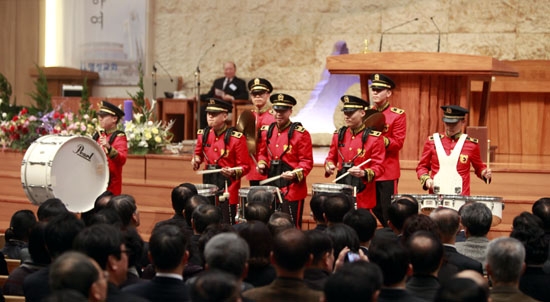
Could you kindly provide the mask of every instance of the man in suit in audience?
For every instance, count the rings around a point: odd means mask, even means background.
[[[550,197],[544,197],[539,199],[533,204],[532,209],[532,213],[537,216],[543,221],[543,225],[545,233],[545,237],[550,241]]]
[[[121,231],[116,227],[106,224],[95,224],[84,229],[76,236],[73,246],[75,250],[85,253],[97,262],[102,269],[108,273],[108,284],[107,301],[113,302],[120,301],[147,301],[141,298],[121,291],[118,287],[126,281],[128,268],[128,255],[129,251],[123,241]]]
[[[334,261],[334,256],[332,242],[331,238],[328,233],[316,230],[310,230],[305,232],[308,241],[308,245],[313,258],[310,266],[305,271],[304,276],[304,280],[311,289],[322,291],[326,281],[333,271]]]
[[[426,231],[416,231],[409,239],[406,244],[410,257],[410,261],[412,265],[413,275],[407,280],[406,289],[416,297],[429,301],[433,301],[436,293],[440,286],[437,276],[443,260],[443,255],[444,251],[443,246],[438,238],[433,233]]]
[[[84,223],[73,214],[68,212],[65,212],[50,219],[44,230],[44,237],[46,245],[50,257],[53,261],[64,252],[72,249],[74,239],[84,227]],[[48,281],[49,279],[50,265],[29,275],[24,279],[23,286],[23,290],[26,301],[30,302],[37,301],[41,301],[50,294],[51,290]]]
[[[369,211],[365,209],[357,209],[349,212],[345,215],[343,220],[344,224],[348,225],[353,228],[356,232],[359,238],[360,244],[360,248],[364,254],[368,256],[368,249],[377,227],[377,222],[375,216]]]
[[[128,292],[147,299],[152,302],[179,301],[189,301],[188,287],[184,284],[182,275],[189,256],[187,248],[188,244],[188,239],[177,225],[163,224],[153,230],[149,243],[149,256],[156,269],[156,274],[154,278],[147,282],[132,285],[124,288],[124,292]]]
[[[172,207],[174,211],[174,216],[170,219],[182,224],[182,227],[190,229],[190,225],[188,226],[186,222],[184,214],[185,208],[189,201],[191,197],[198,194],[197,188],[194,184],[188,183],[182,183],[172,189],[171,196],[171,201]]]
[[[137,208],[136,202],[133,196],[124,194],[112,197],[110,201],[107,204],[106,208],[110,208],[115,210],[118,214],[121,219],[122,225],[122,229],[133,228],[137,228],[140,224],[140,219],[139,212]]]
[[[384,238],[393,240],[397,240],[402,234],[404,225],[406,220],[410,217],[418,214],[418,204],[415,198],[411,196],[402,196],[402,197],[394,201],[390,206],[388,210],[388,220],[387,227],[382,228],[375,231],[374,238]]]
[[[444,246],[444,254],[445,262],[438,275],[441,283],[444,283],[452,277],[456,272],[468,269],[477,271],[481,274],[483,274],[482,264],[480,262],[461,254],[456,250],[455,243],[456,235],[460,226],[460,216],[456,210],[448,208],[441,207],[435,209],[429,216],[435,221],[438,226],[441,241]]]
[[[491,241],[488,246],[487,251],[487,261],[486,268],[489,279],[492,283],[491,295],[492,302],[517,301],[527,302],[538,301],[526,295],[519,290],[519,281],[521,276],[525,270],[525,249],[522,243],[518,239],[507,237],[501,237]]]
[[[463,242],[456,242],[456,248],[458,252],[473,259],[478,261],[483,264],[485,263],[485,259],[486,251],[489,240],[487,236],[491,228],[493,216],[491,211],[485,204],[478,202],[464,204],[459,211],[461,217],[461,221],[464,228],[466,240]]]
[[[248,100],[249,98],[246,82],[242,79],[236,76],[236,63],[229,61],[223,64],[224,73],[224,77],[222,77],[215,79],[208,93],[201,95],[201,101],[205,101],[211,98],[218,98],[230,102],[237,100]],[[202,129],[207,126],[205,106],[202,106],[200,114],[201,115],[200,122],[201,120],[200,128]],[[236,116],[231,118],[237,118]]]
[[[277,278],[269,285],[248,290],[243,293],[243,297],[254,300],[258,302],[267,301],[285,301],[318,302],[323,292],[313,290],[307,287],[303,279],[305,269],[311,262],[311,255],[308,248],[306,235],[301,231],[294,228],[285,230],[275,236],[271,260],[277,274]]]
[[[364,302],[377,301],[380,291],[383,279],[381,270],[376,264],[363,261],[358,261],[351,263],[346,263],[327,279],[324,289],[324,302],[337,302],[341,301],[354,302]]]

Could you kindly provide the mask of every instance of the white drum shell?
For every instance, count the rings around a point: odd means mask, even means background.
[[[21,170],[21,179],[23,188],[28,198],[33,204],[38,205],[51,198],[59,198],[72,213],[84,212],[92,209],[96,198],[107,189],[109,175],[108,162],[105,154],[99,145],[89,137],[77,136],[48,135],[39,138],[29,146],[23,158]]]
[[[484,204],[491,210],[493,217],[492,225],[494,226],[500,224],[502,220],[502,212],[504,208],[504,203],[502,197],[482,196],[468,196],[468,200],[471,202],[479,202]]]

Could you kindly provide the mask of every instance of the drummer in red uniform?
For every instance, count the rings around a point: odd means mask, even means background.
[[[387,226],[388,216],[388,210],[390,206],[392,195],[398,193],[398,183],[400,176],[400,170],[399,153],[403,146],[406,134],[406,115],[404,110],[396,107],[390,106],[389,99],[395,86],[393,80],[387,76],[382,74],[373,74],[370,78],[371,84],[373,108],[384,114],[385,119],[385,123],[382,135],[385,147],[385,158],[383,164],[385,170],[383,174],[376,178],[376,186],[377,204],[373,212],[383,226]]]
[[[269,125],[275,121],[273,114],[275,114],[267,102],[273,89],[271,84],[268,80],[261,78],[254,78],[248,82],[248,88],[250,92],[251,99],[256,109],[252,111],[256,119],[255,124],[255,128],[258,134],[262,126]],[[266,179],[267,176],[257,172],[256,168],[256,164],[253,160],[250,164],[251,168],[249,173],[247,174],[247,178],[250,182],[250,186],[255,186],[259,185],[259,181]],[[256,146],[258,146],[261,138],[259,134],[257,137]],[[257,161],[258,157],[258,148],[256,148],[255,160]]]
[[[462,132],[465,116],[469,110],[456,105],[441,106],[444,113],[443,120],[445,124],[445,134],[436,133],[428,138],[425,144],[420,160],[416,169],[417,175],[424,189],[432,193],[470,195],[470,166],[473,166],[476,176],[488,183],[490,182],[492,175],[492,171],[482,162],[478,143],[477,139],[468,136]]]
[[[107,156],[109,169],[109,181],[107,189],[115,195],[120,195],[122,187],[122,169],[127,160],[128,148],[127,139],[124,131],[117,130],[117,125],[124,115],[124,112],[116,106],[106,101],[102,101],[100,108],[97,114],[101,130],[92,137],[103,149]]]
[[[357,204],[357,208],[364,208],[371,209],[375,207],[376,203],[376,189],[375,180],[384,173],[384,167],[383,165],[385,150],[381,132],[366,128],[364,121],[367,118],[365,108],[368,108],[368,102],[355,96],[347,95],[343,95],[340,100],[344,103],[342,110],[345,116],[345,126],[336,131],[333,136],[328,155],[325,161],[325,177],[329,177],[338,169],[337,177],[346,172],[350,172],[347,176],[338,181],[338,183],[347,184],[356,187],[357,193],[356,198]],[[370,159],[369,162],[359,167],[359,165]]]
[[[307,195],[307,187],[306,178],[312,169],[313,165],[312,143],[310,133],[299,123],[292,123],[289,118],[292,113],[292,109],[296,102],[295,98],[286,94],[274,94],[270,98],[275,114],[275,122],[269,125],[264,125],[261,129],[261,141],[259,145],[258,160],[258,172],[263,174],[267,173],[269,177],[281,175],[281,178],[265,184],[279,187],[285,201],[281,211],[289,213],[292,217],[297,228],[301,228],[302,217],[304,200]]]
[[[248,173],[250,168],[249,163],[249,158],[245,136],[234,128],[228,128],[226,124],[228,114],[233,108],[231,103],[216,98],[212,98],[208,100],[206,108],[208,127],[198,130],[197,142],[192,161],[193,170],[198,170],[203,162],[205,163],[205,169],[221,169],[221,172],[203,175],[203,183],[216,185],[222,192],[228,185],[229,201],[230,207],[227,207],[227,202],[220,203],[223,205],[222,212],[225,222],[229,223],[234,223],[234,218],[236,214],[236,209],[239,199],[238,192],[241,185],[241,177]]]

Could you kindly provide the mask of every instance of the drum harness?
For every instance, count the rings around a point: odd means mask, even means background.
[[[283,157],[290,148],[286,148],[283,152],[279,157],[279,160],[271,160],[270,168],[268,174],[269,177],[281,174],[284,172],[294,170],[289,165],[282,160]],[[276,125],[275,121],[268,128],[266,136],[266,140],[267,150],[271,158],[273,158],[273,155],[269,147],[271,137],[273,133],[273,130]],[[288,143],[290,144],[291,139],[296,128],[303,125],[299,122],[294,122],[289,126],[288,137]],[[279,179],[275,186],[281,188],[285,188],[289,186],[291,182],[287,180]],[[282,199],[285,200],[285,197],[288,192],[288,187],[287,190],[282,193]],[[293,214],[290,206],[288,206],[290,215],[294,220]]]
[[[115,130],[111,135],[109,139],[109,145],[113,146],[112,145],[112,144],[118,135],[119,134],[125,134],[125,132],[120,130]],[[96,142],[100,135],[99,132],[96,132],[93,136],[93,140]]]
[[[359,155],[363,154],[364,150],[364,146],[367,140],[370,133],[371,129],[370,127],[365,128],[361,138],[361,152],[357,153],[349,162],[346,162],[344,157],[339,147],[344,147],[346,146],[342,143],[346,132],[348,128],[347,126],[344,126],[339,129],[338,134],[338,146],[337,150],[342,160],[342,169],[338,171],[337,176],[339,176],[347,172],[350,168],[354,166],[353,162]],[[358,178],[348,175],[336,183],[346,184],[351,185],[357,187],[357,192],[363,191],[366,187],[362,181]]]

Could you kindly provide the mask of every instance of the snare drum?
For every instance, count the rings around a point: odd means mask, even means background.
[[[492,226],[500,224],[502,220],[502,212],[504,208],[504,205],[502,197],[482,196],[468,196],[468,200],[472,202],[479,202],[485,204],[491,211],[493,215]]]
[[[353,186],[344,184],[328,183],[316,183],[312,185],[313,196],[314,195],[318,193],[343,193],[347,195],[352,196],[354,195],[354,191]]]
[[[438,195],[434,194],[396,194],[392,196],[392,202],[398,199],[403,197],[410,196],[414,197],[418,203],[418,211],[423,214],[428,215],[436,208],[440,206],[440,201],[439,203]]]
[[[200,195],[208,198],[210,204],[215,206],[219,206],[219,201],[218,190],[219,190],[217,186],[212,184],[195,184],[195,185],[197,189],[198,195]]]
[[[39,138],[30,145],[26,152],[22,161],[21,178],[23,188],[28,198],[33,204],[38,205],[51,198],[59,198],[71,212],[85,212],[93,208],[95,199],[107,189],[109,174],[107,158],[100,146],[90,138],[82,136],[69,136],[47,135]]]
[[[442,206],[448,208],[454,209],[458,212],[462,206],[468,202],[470,202],[470,200],[468,196],[460,195],[448,194],[450,195],[440,195],[441,203]]]

